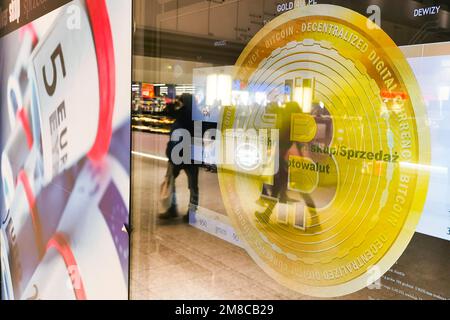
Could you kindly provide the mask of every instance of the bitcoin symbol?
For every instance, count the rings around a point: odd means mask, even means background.
[[[220,186],[229,217],[249,254],[262,269],[283,285],[308,295],[324,297],[349,294],[365,287],[379,278],[393,265],[409,243],[421,215],[428,187],[428,172],[424,169],[430,161],[429,136],[425,108],[414,76],[402,53],[380,28],[371,28],[367,18],[348,9],[330,5],[316,5],[288,12],[270,22],[250,42],[236,63],[234,80],[239,91],[234,95],[249,97],[225,107],[219,127],[222,133],[220,159],[229,158],[237,150],[229,145],[225,132],[232,131],[236,140],[253,141],[238,137],[247,130],[277,132],[264,144],[265,150],[258,149],[258,157],[252,155],[254,148],[244,148],[239,154],[241,166],[221,164],[218,169]],[[257,161],[267,158],[263,168],[255,168]],[[254,134],[253,142],[266,139]]]
[[[288,142],[280,140],[279,155],[279,168],[273,179],[273,185],[263,184],[261,200],[265,209],[263,212],[257,211],[256,216],[263,224],[268,222],[273,211],[277,209],[277,221],[283,223],[289,224],[289,215],[292,211],[294,215],[293,227],[306,231],[307,227],[306,222],[307,215],[309,212],[314,227],[320,228],[319,210],[330,204],[336,192],[328,192],[325,196],[320,189],[331,185],[331,190],[336,187],[337,167],[332,155],[328,150],[331,143],[333,130],[330,115],[323,102],[315,101],[314,78],[309,79],[298,78],[294,80],[285,80],[285,92],[287,103],[278,111],[278,130],[280,130],[280,139],[289,140]],[[317,154],[310,150],[327,150],[324,154]],[[312,116],[303,112],[308,111]],[[325,176],[332,175],[331,179]]]

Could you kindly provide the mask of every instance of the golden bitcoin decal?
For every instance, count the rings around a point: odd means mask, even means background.
[[[349,294],[370,285],[376,275],[381,276],[394,264],[409,243],[421,215],[428,187],[429,137],[425,108],[414,75],[400,50],[384,32],[365,17],[345,8],[329,5],[315,5],[290,11],[270,22],[252,39],[237,61],[233,81],[232,105],[224,106],[220,124],[221,134],[219,177],[222,194],[231,220],[251,257],[272,277],[287,287],[312,296],[327,297]]]

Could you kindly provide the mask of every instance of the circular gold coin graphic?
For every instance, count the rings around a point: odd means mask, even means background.
[[[219,178],[221,190],[228,214],[240,238],[251,256],[262,269],[281,284],[307,295],[319,297],[334,297],[352,293],[374,283],[395,263],[407,246],[415,231],[425,200],[428,186],[430,147],[426,112],[415,77],[402,53],[389,36],[365,17],[348,9],[330,5],[314,5],[290,11],[270,22],[254,37],[242,53],[235,66],[231,105],[224,106],[219,126],[221,130]]]

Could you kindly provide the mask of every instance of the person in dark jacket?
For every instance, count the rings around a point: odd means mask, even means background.
[[[166,178],[173,178],[174,181],[179,175],[182,170],[186,173],[188,181],[188,186],[190,193],[190,204],[196,208],[198,206],[199,198],[199,193],[198,180],[199,170],[198,165],[193,163],[192,158],[188,163],[174,164],[179,162],[172,160],[172,152],[174,148],[181,141],[173,141],[174,133],[178,130],[186,130],[190,133],[191,142],[194,135],[194,126],[192,118],[192,112],[193,98],[191,94],[184,94],[178,98],[176,103],[169,107],[169,115],[175,118],[175,122],[172,124],[170,132],[171,139],[168,143],[166,150],[166,155],[169,160],[168,165],[168,169],[166,174]],[[178,217],[175,183],[173,183],[172,190],[172,203],[169,209],[158,217],[165,220]],[[187,214],[183,217],[186,223],[189,221],[189,208]],[[178,156],[182,157],[183,153]]]

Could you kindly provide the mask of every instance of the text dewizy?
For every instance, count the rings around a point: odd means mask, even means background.
[[[439,13],[441,6],[431,6],[431,7],[416,9],[414,11],[414,17],[418,17],[422,16],[433,15],[439,14]]]

